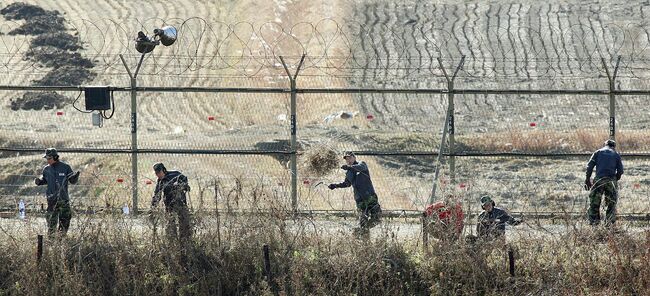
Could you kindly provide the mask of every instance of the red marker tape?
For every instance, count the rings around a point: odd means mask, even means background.
[[[150,185],[152,184],[152,181],[151,180],[147,180],[146,179],[145,184]]]
[[[528,125],[531,127],[535,127],[537,124],[534,122],[532,122]]]
[[[461,189],[464,188],[468,187],[467,186],[465,183],[461,183],[459,186]]]
[[[304,181],[303,179],[303,184],[308,185],[310,184],[310,180],[306,179]]]
[[[118,178],[117,181],[118,183],[122,183],[124,180],[122,178]]]
[[[367,120],[373,120],[374,118],[375,117],[371,114],[369,114],[366,116]]]
[[[63,116],[64,112],[60,111],[57,111],[56,114],[58,116]]]
[[[208,121],[214,121],[215,119],[215,117],[213,116],[208,116]]]

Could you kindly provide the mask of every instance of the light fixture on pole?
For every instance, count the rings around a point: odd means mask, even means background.
[[[176,41],[177,37],[177,31],[175,27],[170,26],[166,26],[159,29],[153,29],[154,35],[151,37],[146,36],[142,31],[138,32],[138,35],[136,39],[136,50],[141,53],[144,54],[151,52],[157,45],[162,44],[165,46],[170,46]]]
[[[136,99],[137,93],[137,77],[143,61],[146,54],[152,52],[157,45],[162,44],[165,46],[171,46],[177,39],[177,30],[172,26],[165,26],[161,28],[153,30],[154,35],[149,37],[141,31],[139,31],[135,40],[135,48],[141,55],[138,63],[134,72],[131,71],[122,55],[119,56],[126,69],[131,81],[131,132],[132,138],[131,143],[132,185],[132,196],[133,200],[131,212],[136,216],[139,210],[138,203],[138,170],[137,166],[138,162],[137,125],[137,103]]]

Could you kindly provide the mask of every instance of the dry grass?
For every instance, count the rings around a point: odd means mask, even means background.
[[[607,131],[597,131],[580,129],[569,132],[558,132],[546,130],[527,131],[517,130],[513,130],[503,133],[494,133],[466,136],[458,136],[456,139],[460,147],[466,151],[503,151],[507,152],[514,151],[520,152],[543,153],[591,152],[603,146],[604,141],[609,138]],[[646,131],[619,131],[616,136],[618,145],[617,148],[620,151],[646,151],[650,149],[650,142],[646,141],[650,136],[650,132]]]
[[[329,174],[335,169],[339,167],[341,153],[339,153],[329,146],[325,145],[317,145],[309,148],[304,154],[302,158],[305,159],[304,165],[307,174],[311,176],[320,177]]]
[[[346,231],[326,235],[315,220],[303,218],[292,219],[288,208],[278,201],[276,196],[261,197],[257,214],[244,216],[226,211],[209,216],[199,211],[194,215],[197,232],[191,241],[180,242],[160,235],[162,231],[146,219],[131,219],[110,215],[74,218],[79,220],[65,241],[46,240],[44,256],[39,265],[34,256],[35,231],[13,230],[0,226],[0,294],[41,295],[276,295],[461,295],[469,294],[490,295],[568,295],[603,293],[607,295],[642,295],[650,286],[650,232],[646,230],[637,235],[601,233],[567,224],[566,233],[537,236],[508,237],[508,243],[515,251],[516,277],[509,276],[506,260],[507,250],[502,241],[472,245],[464,243],[434,243],[424,252],[417,237],[399,237],[388,227],[374,228],[372,241],[359,241]],[[269,245],[272,277],[270,282],[265,279],[262,245]],[[544,228],[526,224],[538,233]]]
[[[0,291],[7,294],[35,295],[50,294],[98,295],[273,295],[388,295],[535,294],[571,295],[601,293],[608,295],[640,295],[648,289],[650,270],[649,237],[611,237],[601,242],[582,240],[577,232],[552,239],[522,241],[515,243],[518,276],[510,277],[505,262],[506,251],[497,244],[478,245],[434,245],[429,255],[414,249],[412,242],[392,239],[386,234],[368,244],[343,234],[335,238],[288,231],[286,221],[274,218],[262,219],[240,219],[228,221],[229,230],[223,229],[220,241],[214,230],[207,230],[189,243],[183,244],[149,236],[141,237],[129,230],[106,231],[100,225],[82,234],[72,234],[65,242],[47,241],[45,257],[39,265],[35,261],[31,245],[12,246],[7,239],[3,239],[0,273],[3,279]],[[273,281],[269,284],[265,278],[262,247],[265,243],[270,246]],[[109,219],[101,224],[119,223]]]

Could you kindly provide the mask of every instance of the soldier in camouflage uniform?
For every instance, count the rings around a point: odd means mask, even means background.
[[[502,237],[505,233],[505,227],[506,223],[514,226],[520,224],[522,220],[515,219],[504,210],[500,208],[495,207],[495,203],[490,196],[482,196],[480,202],[483,210],[478,217],[477,226],[477,233],[478,237],[489,238],[493,238]]]
[[[353,187],[355,201],[357,210],[359,214],[359,229],[354,231],[363,236],[369,235],[369,229],[380,223],[381,212],[381,208],[370,177],[368,166],[365,162],[357,162],[356,157],[353,152],[346,152],[343,157],[347,163],[340,168],[346,171],[346,176],[344,182],[340,183],[333,183],[328,185],[329,189]]]
[[[57,150],[53,148],[47,148],[43,157],[47,160],[48,165],[44,167],[41,177],[35,178],[34,182],[38,186],[43,185],[47,185],[46,195],[48,204],[46,216],[48,227],[48,234],[53,235],[57,229],[58,224],[58,231],[63,234],[67,233],[72,215],[68,192],[68,183],[72,184],[76,184],[78,180],[80,172],[74,172],[69,165],[59,161],[59,156]]]
[[[616,143],[614,140],[607,140],[604,147],[596,151],[591,157],[587,165],[586,172],[585,189],[590,190],[589,198],[590,204],[588,211],[590,225],[598,225],[600,222],[600,208],[602,195],[605,195],[605,203],[607,204],[606,217],[606,225],[614,225],[616,218],[616,209],[618,198],[618,187],[617,182],[621,177],[624,171],[620,154],[615,151]],[[596,167],[596,176],[592,185],[591,177],[594,167]]]
[[[190,214],[187,206],[186,193],[190,191],[190,188],[187,177],[178,171],[168,171],[162,163],[156,163],[153,167],[155,173],[158,179],[152,200],[151,207],[156,207],[164,194],[164,202],[165,206],[167,223],[166,232],[169,238],[179,238],[181,242],[186,242],[191,236]]]

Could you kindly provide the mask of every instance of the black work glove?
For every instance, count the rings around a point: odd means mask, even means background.
[[[621,179],[622,174],[616,174],[616,179],[617,181]]]
[[[37,186],[45,184],[44,180],[42,180],[39,178],[35,178],[34,181],[35,185],[37,185]]]
[[[338,187],[337,186],[336,184],[329,184],[328,187],[331,191],[332,190]]]
[[[589,191],[593,185],[590,179],[591,178],[587,178],[585,181],[584,189],[587,191]]]
[[[80,171],[75,172],[71,173],[67,176],[68,180],[71,184],[73,184],[77,183],[80,173]]]
[[[346,171],[351,169],[352,167],[348,165],[345,165],[341,166],[341,169],[346,170]]]

